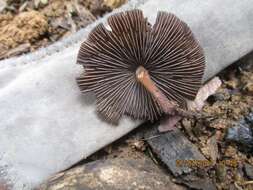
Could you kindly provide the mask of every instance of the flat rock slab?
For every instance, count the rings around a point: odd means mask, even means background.
[[[106,22],[107,15],[93,24],[71,36],[49,47],[21,57],[8,59],[0,62],[0,181],[8,185],[10,189],[25,190],[30,189],[50,176],[69,167],[75,163],[122,136],[138,126],[141,121],[133,121],[126,118],[121,121],[119,127],[114,127],[100,120],[96,115],[94,97],[90,95],[82,96],[76,84],[75,79],[82,71],[82,67],[76,64],[76,58],[80,44],[97,23]],[[252,0],[233,1],[229,0],[146,0],[131,0],[122,10],[136,8],[142,9],[145,15],[153,25],[158,10],[171,12],[187,23],[202,46],[206,56],[206,66],[204,80],[208,79],[236,60],[253,50],[253,7]]]
[[[110,160],[100,160],[83,165],[67,171],[66,172],[62,172],[52,177],[47,181],[41,185],[35,190],[66,190],[64,189],[73,190],[131,190],[135,189],[142,190],[155,190],[153,189],[166,190],[170,189],[177,190],[182,190],[186,188],[184,188],[172,183],[169,176],[165,174],[151,161],[147,159],[136,160],[120,159],[114,159]]]
[[[179,129],[176,129],[167,133],[159,134],[157,129],[155,128],[154,128],[146,132],[145,137],[147,140],[152,149],[156,154],[175,176],[186,174],[192,171],[191,167],[184,166],[188,164],[183,164],[183,162],[191,160],[199,160],[204,161],[205,157],[201,154],[196,146],[189,141]],[[156,138],[151,138],[154,137]]]
[[[201,167],[200,163],[206,163],[208,162],[204,156],[200,152],[196,146],[188,140],[185,136],[180,130],[176,128],[175,130],[165,133],[159,133],[157,127],[153,127],[145,132],[144,137],[156,155],[166,165],[170,172],[174,175],[177,182],[185,185],[190,188],[201,190],[216,190],[216,187],[212,180],[207,177],[199,177],[196,175],[196,171],[193,171],[193,165]]]

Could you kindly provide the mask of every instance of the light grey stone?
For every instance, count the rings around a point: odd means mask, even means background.
[[[51,177],[37,188],[35,190],[66,190],[64,189],[73,190],[132,190],[136,189],[141,190],[153,190],[157,189],[162,190],[168,190],[168,188],[175,190],[184,190],[185,188],[179,186],[171,182],[170,177],[159,169],[150,159],[142,158],[144,159],[120,159],[116,159],[104,160],[100,160],[89,163],[72,169],[67,171],[62,172]]]

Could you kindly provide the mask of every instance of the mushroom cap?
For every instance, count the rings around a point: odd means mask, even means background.
[[[87,40],[83,42],[80,48],[77,59],[77,63],[83,65],[84,69],[83,74],[77,78],[77,82],[82,92],[94,92],[97,100],[97,110],[104,118],[113,123],[117,123],[122,115],[128,115],[135,119],[149,120],[153,121],[159,118],[163,113],[162,109],[154,98],[136,78],[136,71],[139,66],[143,66],[148,72],[151,78],[156,85],[166,96],[170,100],[176,101],[182,108],[185,108],[187,99],[193,100],[201,84],[202,77],[204,72],[204,54],[202,49],[199,44],[195,39],[191,31],[187,25],[173,14],[164,12],[159,12],[155,23],[152,27],[143,15],[142,10],[133,10],[114,14],[107,19],[111,30],[106,29],[103,24],[98,24],[90,33]]]

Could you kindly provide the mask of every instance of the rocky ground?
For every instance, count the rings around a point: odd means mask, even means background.
[[[106,189],[153,189],[157,188],[164,189],[169,186],[173,189],[233,189],[238,190],[245,189],[253,189],[253,53],[240,60],[219,74],[222,84],[216,93],[207,99],[202,111],[208,117],[200,120],[192,119],[183,119],[178,125],[178,131],[173,135],[181,137],[189,147],[181,150],[182,154],[197,154],[193,158],[199,158],[201,154],[201,161],[193,161],[178,159],[171,162],[169,149],[166,153],[166,143],[157,148],[157,144],[161,143],[164,138],[172,134],[155,134],[147,132],[157,127],[149,123],[144,124],[128,135],[108,146],[66,171],[55,176],[39,188],[42,189],[62,189],[64,183],[73,189],[83,188]],[[72,0],[65,1],[57,0],[52,1],[44,0],[0,0],[0,59],[18,55],[46,46],[76,31],[90,23],[100,16],[125,2],[124,0],[88,0],[84,1]],[[179,167],[184,167],[183,172],[179,172]],[[124,182],[125,176],[128,182]],[[131,182],[130,186],[124,186]]]
[[[113,190],[120,189],[157,189],[171,189],[180,190],[185,189],[216,190],[253,190],[253,87],[253,53],[240,60],[223,71],[218,75],[222,82],[221,87],[211,96],[206,101],[202,111],[207,117],[201,120],[189,119],[183,119],[177,126],[178,129],[172,132],[162,133],[157,133],[157,124],[146,123],[141,126],[131,133],[82,161],[71,168],[55,176],[51,179],[43,184],[39,189],[44,190],[52,189],[57,190],[63,187],[73,189],[84,188]],[[125,172],[124,177],[120,175]],[[155,177],[157,185],[153,180]],[[126,178],[130,180],[122,180]]]
[[[223,71],[218,75],[223,83],[216,93],[209,97],[205,103],[202,112],[209,117],[203,120],[183,119],[177,126],[181,132],[178,137],[188,140],[192,143],[190,146],[196,146],[199,151],[206,158],[195,156],[202,161],[191,162],[187,159],[183,160],[173,160],[178,161],[178,167],[185,166],[192,169],[187,175],[181,174],[177,168],[173,167],[170,162],[172,159],[170,153],[173,147],[167,151],[157,151],[157,147],[162,146],[162,150],[169,146],[169,144],[161,145],[164,138],[162,135],[155,135],[152,133],[147,133],[152,127],[157,128],[149,123],[144,124],[130,134],[79,163],[78,166],[94,161],[121,159],[132,160],[140,160],[147,159],[152,160],[154,165],[156,165],[165,172],[165,176],[171,176],[170,183],[184,185],[175,187],[174,189],[188,188],[197,189],[236,189],[240,190],[242,189],[249,190],[253,188],[253,107],[253,53],[240,60]],[[188,147],[187,150],[183,150],[182,153],[191,151],[196,155],[195,151]],[[153,144],[152,139],[159,139],[163,140],[154,143]]]

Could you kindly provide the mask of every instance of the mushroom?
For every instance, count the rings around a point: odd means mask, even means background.
[[[187,25],[173,14],[164,12],[159,12],[154,25],[152,26],[143,15],[141,10],[137,9],[114,14],[108,18],[109,31],[103,24],[98,24],[90,33],[87,40],[83,42],[80,48],[76,62],[84,67],[84,72],[76,79],[82,93],[91,92],[95,93],[97,101],[97,111],[101,115],[109,122],[117,124],[119,120],[124,114],[136,119],[155,121],[165,114],[174,114],[178,112],[183,115],[186,108],[186,101],[194,99],[200,86],[204,70],[204,56],[203,51],[199,44],[195,39],[191,31]]]

